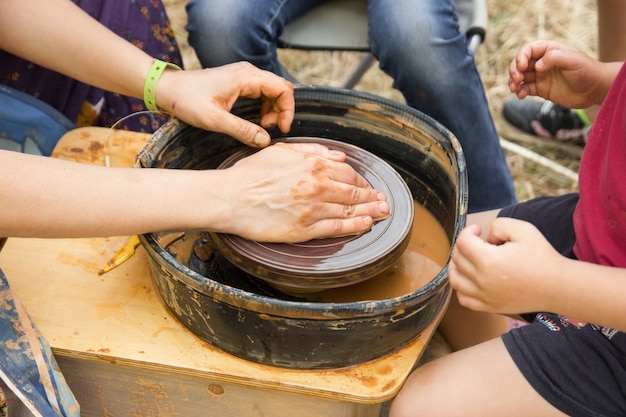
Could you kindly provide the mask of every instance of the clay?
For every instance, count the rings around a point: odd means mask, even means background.
[[[390,215],[378,221],[366,233],[323,239],[317,239],[294,244],[255,242],[233,235],[211,233],[210,237],[214,247],[233,263],[246,272],[266,281],[285,292],[296,294],[346,286],[367,280],[389,268],[401,255],[409,241],[414,214],[413,198],[407,184],[393,167],[375,155],[361,148],[338,141],[315,137],[291,137],[278,139],[284,142],[307,143],[320,143],[332,149],[346,153],[346,162],[368,181],[372,187],[385,193],[390,207]],[[257,150],[246,148],[225,160],[218,168],[227,168]]]
[[[422,206],[415,203],[415,215],[409,244],[397,261],[388,269],[364,282],[347,287],[329,289],[306,297],[313,301],[333,303],[388,299],[411,293],[424,286],[436,276],[447,262],[450,254],[450,243],[444,231],[438,221]]]

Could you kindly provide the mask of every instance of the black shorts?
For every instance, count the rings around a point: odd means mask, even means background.
[[[575,417],[626,417],[626,334],[612,329],[585,323],[549,313],[532,313],[523,316],[531,321],[529,325],[514,329],[502,336],[506,348],[523,375],[537,392],[560,411]],[[498,216],[527,220],[534,224],[560,253],[575,260],[573,248],[575,237],[572,220],[572,215],[578,199],[578,193],[555,197],[543,197],[503,209]]]

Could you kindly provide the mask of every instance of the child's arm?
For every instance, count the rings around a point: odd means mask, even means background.
[[[550,41],[537,41],[523,45],[510,65],[509,70],[509,89],[521,99],[529,95],[542,97],[567,107],[576,108],[586,108],[595,104],[601,104],[618,71],[623,63],[601,63],[578,49],[558,42]]]
[[[556,252],[543,236],[531,223],[509,218],[498,218],[492,224],[487,241],[480,239],[480,227],[473,225],[465,229],[458,237],[449,271],[450,284],[456,290],[461,304],[473,310],[504,314],[516,314],[537,311],[553,312],[578,320],[626,331],[626,304],[622,303],[626,290],[626,269],[609,267],[568,259]]]

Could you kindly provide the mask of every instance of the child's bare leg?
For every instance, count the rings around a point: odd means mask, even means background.
[[[459,304],[455,294],[453,293],[448,309],[438,328],[446,340],[453,350],[460,350],[491,339],[499,336],[503,333],[509,330],[509,320],[506,316],[469,310]],[[492,210],[468,215],[467,220],[467,224],[478,224],[481,228],[483,240],[487,236],[491,222],[496,218],[499,210]]]
[[[473,311],[464,307],[459,304],[455,293],[453,293],[447,310],[443,318],[438,327],[438,329],[451,347],[455,351],[476,345],[485,341],[498,337],[509,330],[509,318],[502,315]]]
[[[467,417],[515,417],[519,416],[548,417],[561,417],[566,415],[556,409],[545,400],[530,386],[516,366],[506,350],[501,339],[497,338],[473,347],[438,358],[416,369],[410,376],[391,406],[389,417],[423,416],[436,417],[462,416]]]

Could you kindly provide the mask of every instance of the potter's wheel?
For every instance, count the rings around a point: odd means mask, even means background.
[[[302,293],[286,297],[269,295],[257,287],[280,290],[253,276],[243,289],[232,284],[236,277],[251,275],[238,268],[241,263],[222,262],[215,252],[206,261],[202,273],[196,272],[159,244],[156,233],[139,236],[149,258],[155,285],[169,311],[186,327],[204,341],[238,357],[265,365],[299,369],[324,369],[351,366],[387,355],[412,341],[437,318],[450,296],[446,264],[431,281],[407,293],[376,298],[350,298],[345,301],[301,301]],[[300,86],[295,87],[296,110],[291,129],[291,136],[332,138],[364,149],[388,162],[399,172],[409,188],[416,206],[424,207],[436,220],[449,242],[454,242],[464,225],[467,207],[467,175],[461,147],[452,133],[432,119],[411,107],[362,92],[319,86]],[[189,169],[214,169],[245,145],[224,134],[195,128],[175,119],[167,124],[154,135],[137,157],[137,166],[148,168]],[[233,114],[259,124],[262,102],[258,100],[241,100],[232,109]],[[328,292],[350,291],[352,287],[334,288]],[[277,129],[269,131],[273,138],[283,136]],[[374,278],[358,284],[367,286]],[[416,216],[420,231],[424,227]]]
[[[294,244],[255,242],[234,235],[211,233],[211,241],[223,256],[246,272],[287,293],[311,292],[351,285],[368,279],[380,273],[392,265],[400,256],[408,244],[414,216],[413,197],[403,178],[386,162],[377,156],[354,145],[328,139],[309,137],[280,138],[281,141],[320,143],[332,149],[343,151],[347,156],[346,161],[375,188],[386,194],[390,208],[390,215],[386,218],[376,222],[369,231],[359,235],[320,239]],[[223,162],[219,168],[226,168],[257,150],[252,148],[246,148],[237,152]]]

